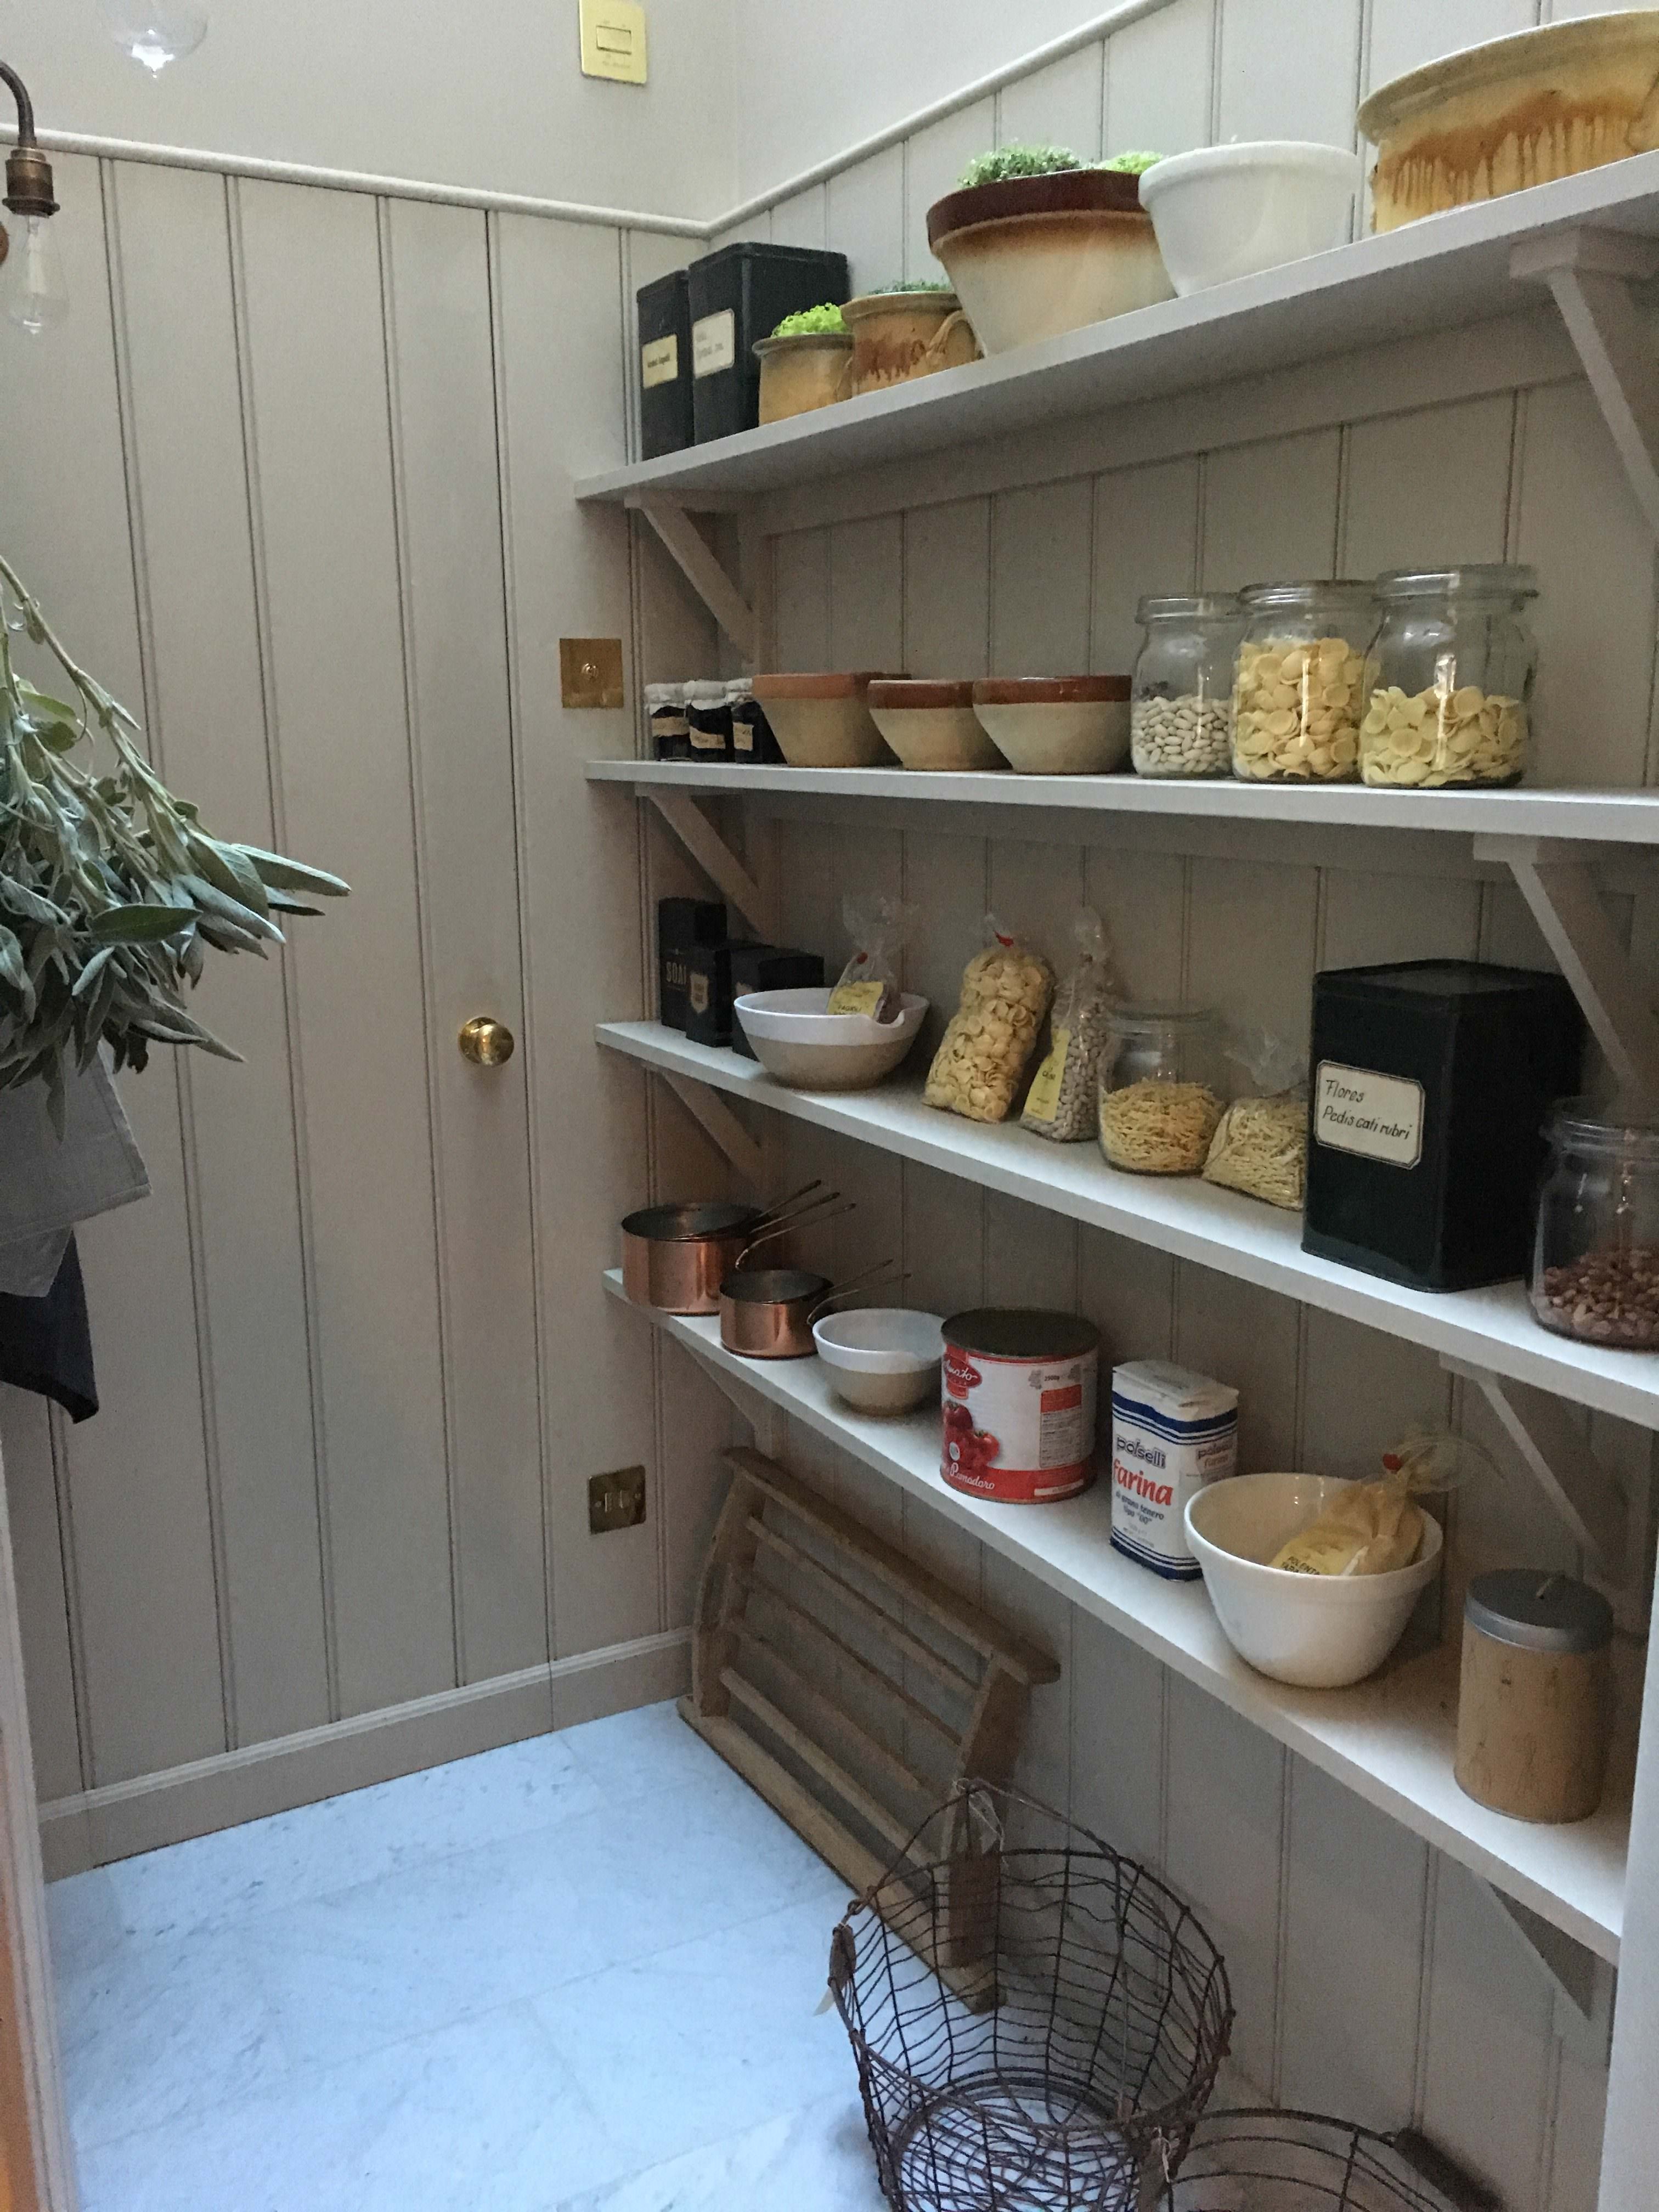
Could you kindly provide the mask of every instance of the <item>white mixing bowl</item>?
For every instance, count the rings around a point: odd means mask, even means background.
[[[1260,142],[1203,149],[1170,157],[1147,170],[1140,179],[1140,194],[1177,295],[1183,295],[1333,248],[1348,241],[1350,209],[1362,180],[1362,165],[1355,154],[1336,147],[1304,142]]]
[[[1220,1625],[1234,1649],[1254,1668],[1273,1679],[1304,1687],[1340,1687],[1357,1682],[1377,1670],[1401,1640],[1420,1591],[1438,1574],[1443,1537],[1439,1524],[1425,1514],[1419,1559],[1405,1568],[1379,1574],[1340,1577],[1295,1573],[1265,1563],[1349,1486],[1343,1480],[1298,1473],[1264,1473],[1221,1480],[1194,1494],[1185,1509],[1185,1528]]]
[[[943,1323],[939,1316],[902,1309],[871,1308],[825,1316],[815,1323],[812,1333],[835,1393],[859,1411],[879,1413],[903,1413],[939,1397]]]
[[[823,1091],[866,1089],[875,1085],[900,1065],[914,1042],[930,1005],[927,998],[903,993],[897,1020],[885,1023],[862,1015],[827,1013],[830,989],[820,987],[777,990],[743,995],[734,1000],[734,1011],[762,1066],[779,1082],[793,1087]]]

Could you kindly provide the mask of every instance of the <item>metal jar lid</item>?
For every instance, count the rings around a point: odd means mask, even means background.
[[[1601,1650],[1609,1643],[1613,1628],[1612,1607],[1600,1593],[1571,1577],[1542,1570],[1508,1569],[1485,1573],[1472,1580],[1466,1596],[1465,1621],[1477,1631],[1506,1644],[1551,1654],[1587,1654]]]
[[[982,1309],[963,1311],[947,1319],[944,1326],[945,1342],[963,1351],[994,1358],[1041,1361],[1081,1357],[1099,1351],[1099,1333],[1093,1324],[1074,1314],[1032,1309]]]

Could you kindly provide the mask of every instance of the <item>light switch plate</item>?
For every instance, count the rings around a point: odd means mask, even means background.
[[[597,1534],[634,1527],[643,1522],[646,1516],[646,1469],[641,1464],[593,1476],[588,1482],[589,1532]]]
[[[571,708],[622,708],[624,705],[622,640],[616,638],[560,638],[562,704]]]
[[[639,0],[580,0],[581,68],[586,76],[641,85],[647,81],[646,13]]]

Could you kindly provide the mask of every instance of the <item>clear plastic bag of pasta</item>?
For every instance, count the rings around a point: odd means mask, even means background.
[[[965,967],[958,1008],[951,1019],[930,1068],[924,1094],[927,1104],[982,1122],[1000,1122],[1007,1117],[1016,1099],[1054,997],[1054,973],[1042,955],[1004,929],[994,916],[987,915],[982,948]]]
[[[1304,1202],[1307,1155],[1308,1092],[1306,1060],[1297,1049],[1265,1030],[1249,1032],[1227,1048],[1226,1057],[1244,1072],[1251,1088],[1226,1108],[1216,1129],[1202,1170],[1205,1179],[1285,1209],[1300,1211]]]
[[[1344,1577],[1396,1571],[1414,1562],[1421,1542],[1425,1516],[1419,1498],[1455,1491],[1478,1473],[1499,1474],[1495,1462],[1481,1445],[1455,1435],[1437,1422],[1419,1422],[1381,1456],[1382,1474],[1376,1479],[1352,1482],[1304,1528],[1291,1537],[1268,1564],[1291,1572]]]
[[[858,897],[849,893],[843,901],[842,917],[854,948],[828,1002],[827,1012],[861,1014],[881,1021],[896,1020],[901,1010],[900,965],[903,939],[911,909],[896,899],[877,893]]]
[[[1079,908],[1071,927],[1076,962],[1056,988],[1052,1008],[1050,1047],[1032,1080],[1022,1115],[1022,1126],[1035,1133],[1061,1143],[1085,1140],[1095,1132],[1099,1060],[1106,1040],[1109,1011],[1122,993],[1104,922],[1091,908]]]

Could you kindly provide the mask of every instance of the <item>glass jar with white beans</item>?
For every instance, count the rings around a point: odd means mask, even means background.
[[[1149,777],[1225,776],[1231,767],[1233,672],[1243,617],[1237,597],[1229,594],[1143,597],[1136,611],[1146,636],[1133,673],[1131,700],[1132,762],[1136,773]]]
[[[1250,781],[1338,781],[1358,779],[1359,727],[1365,711],[1365,653],[1376,628],[1376,592],[1370,582],[1340,580],[1254,586],[1241,593],[1246,623],[1237,660],[1234,690],[1233,768],[1236,776]]]

